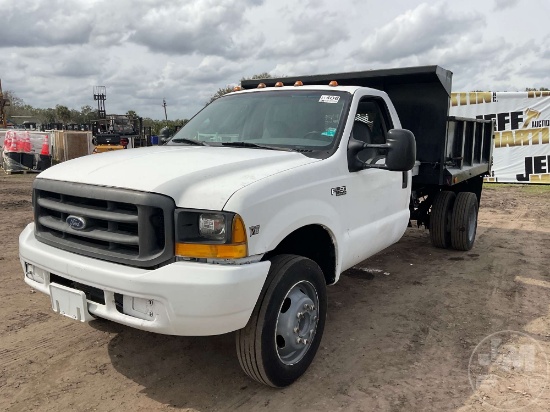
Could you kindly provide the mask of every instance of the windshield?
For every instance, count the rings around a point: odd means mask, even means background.
[[[323,91],[298,90],[294,91],[277,91],[237,94],[220,98],[206,107],[187,123],[170,141],[168,145],[187,144],[184,140],[196,140],[211,145],[233,145],[241,147],[255,147],[253,146],[310,151],[318,150],[327,151],[333,148],[344,112],[344,108],[351,98],[350,93],[339,91]]]

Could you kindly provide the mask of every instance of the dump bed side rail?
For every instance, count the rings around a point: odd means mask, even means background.
[[[492,154],[494,130],[494,120],[473,119],[450,116],[447,123],[447,130],[445,148],[439,169],[441,174],[440,184],[446,186],[451,186],[459,183],[472,177],[490,173],[492,161]]]

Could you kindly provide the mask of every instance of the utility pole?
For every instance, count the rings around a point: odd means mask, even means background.
[[[4,107],[10,106],[10,100],[9,100],[3,96],[1,84],[1,79],[0,82],[0,127],[6,128],[7,126],[7,118],[4,111]]]
[[[162,105],[164,109],[165,115],[165,119],[167,122],[167,109],[166,111],[167,104],[165,99],[163,97],[163,103]]]

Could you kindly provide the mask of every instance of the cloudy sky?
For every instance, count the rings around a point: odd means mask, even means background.
[[[27,103],[37,107],[52,107],[59,103],[78,110],[83,105],[93,105],[93,85],[107,86],[107,113],[120,113],[134,109],[141,117],[164,118],[162,99],[166,98],[169,119],[191,117],[221,87],[238,83],[242,77],[264,72],[281,75],[313,74],[436,64],[453,71],[453,91],[473,90],[516,91],[531,87],[550,87],[550,24],[550,2],[546,0],[463,0],[459,1],[375,0],[197,0],[0,0],[0,77],[4,90],[10,90]]]

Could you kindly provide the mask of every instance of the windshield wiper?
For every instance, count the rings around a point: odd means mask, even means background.
[[[249,148],[257,148],[270,150],[289,151],[293,151],[292,149],[279,147],[275,146],[269,146],[263,145],[247,142],[239,141],[235,141],[237,142],[224,142],[223,141],[222,146],[232,147]]]
[[[171,142],[178,143],[184,143],[188,144],[193,145],[205,146],[207,144],[204,142],[192,139],[184,138],[178,138],[176,139],[172,139]]]

